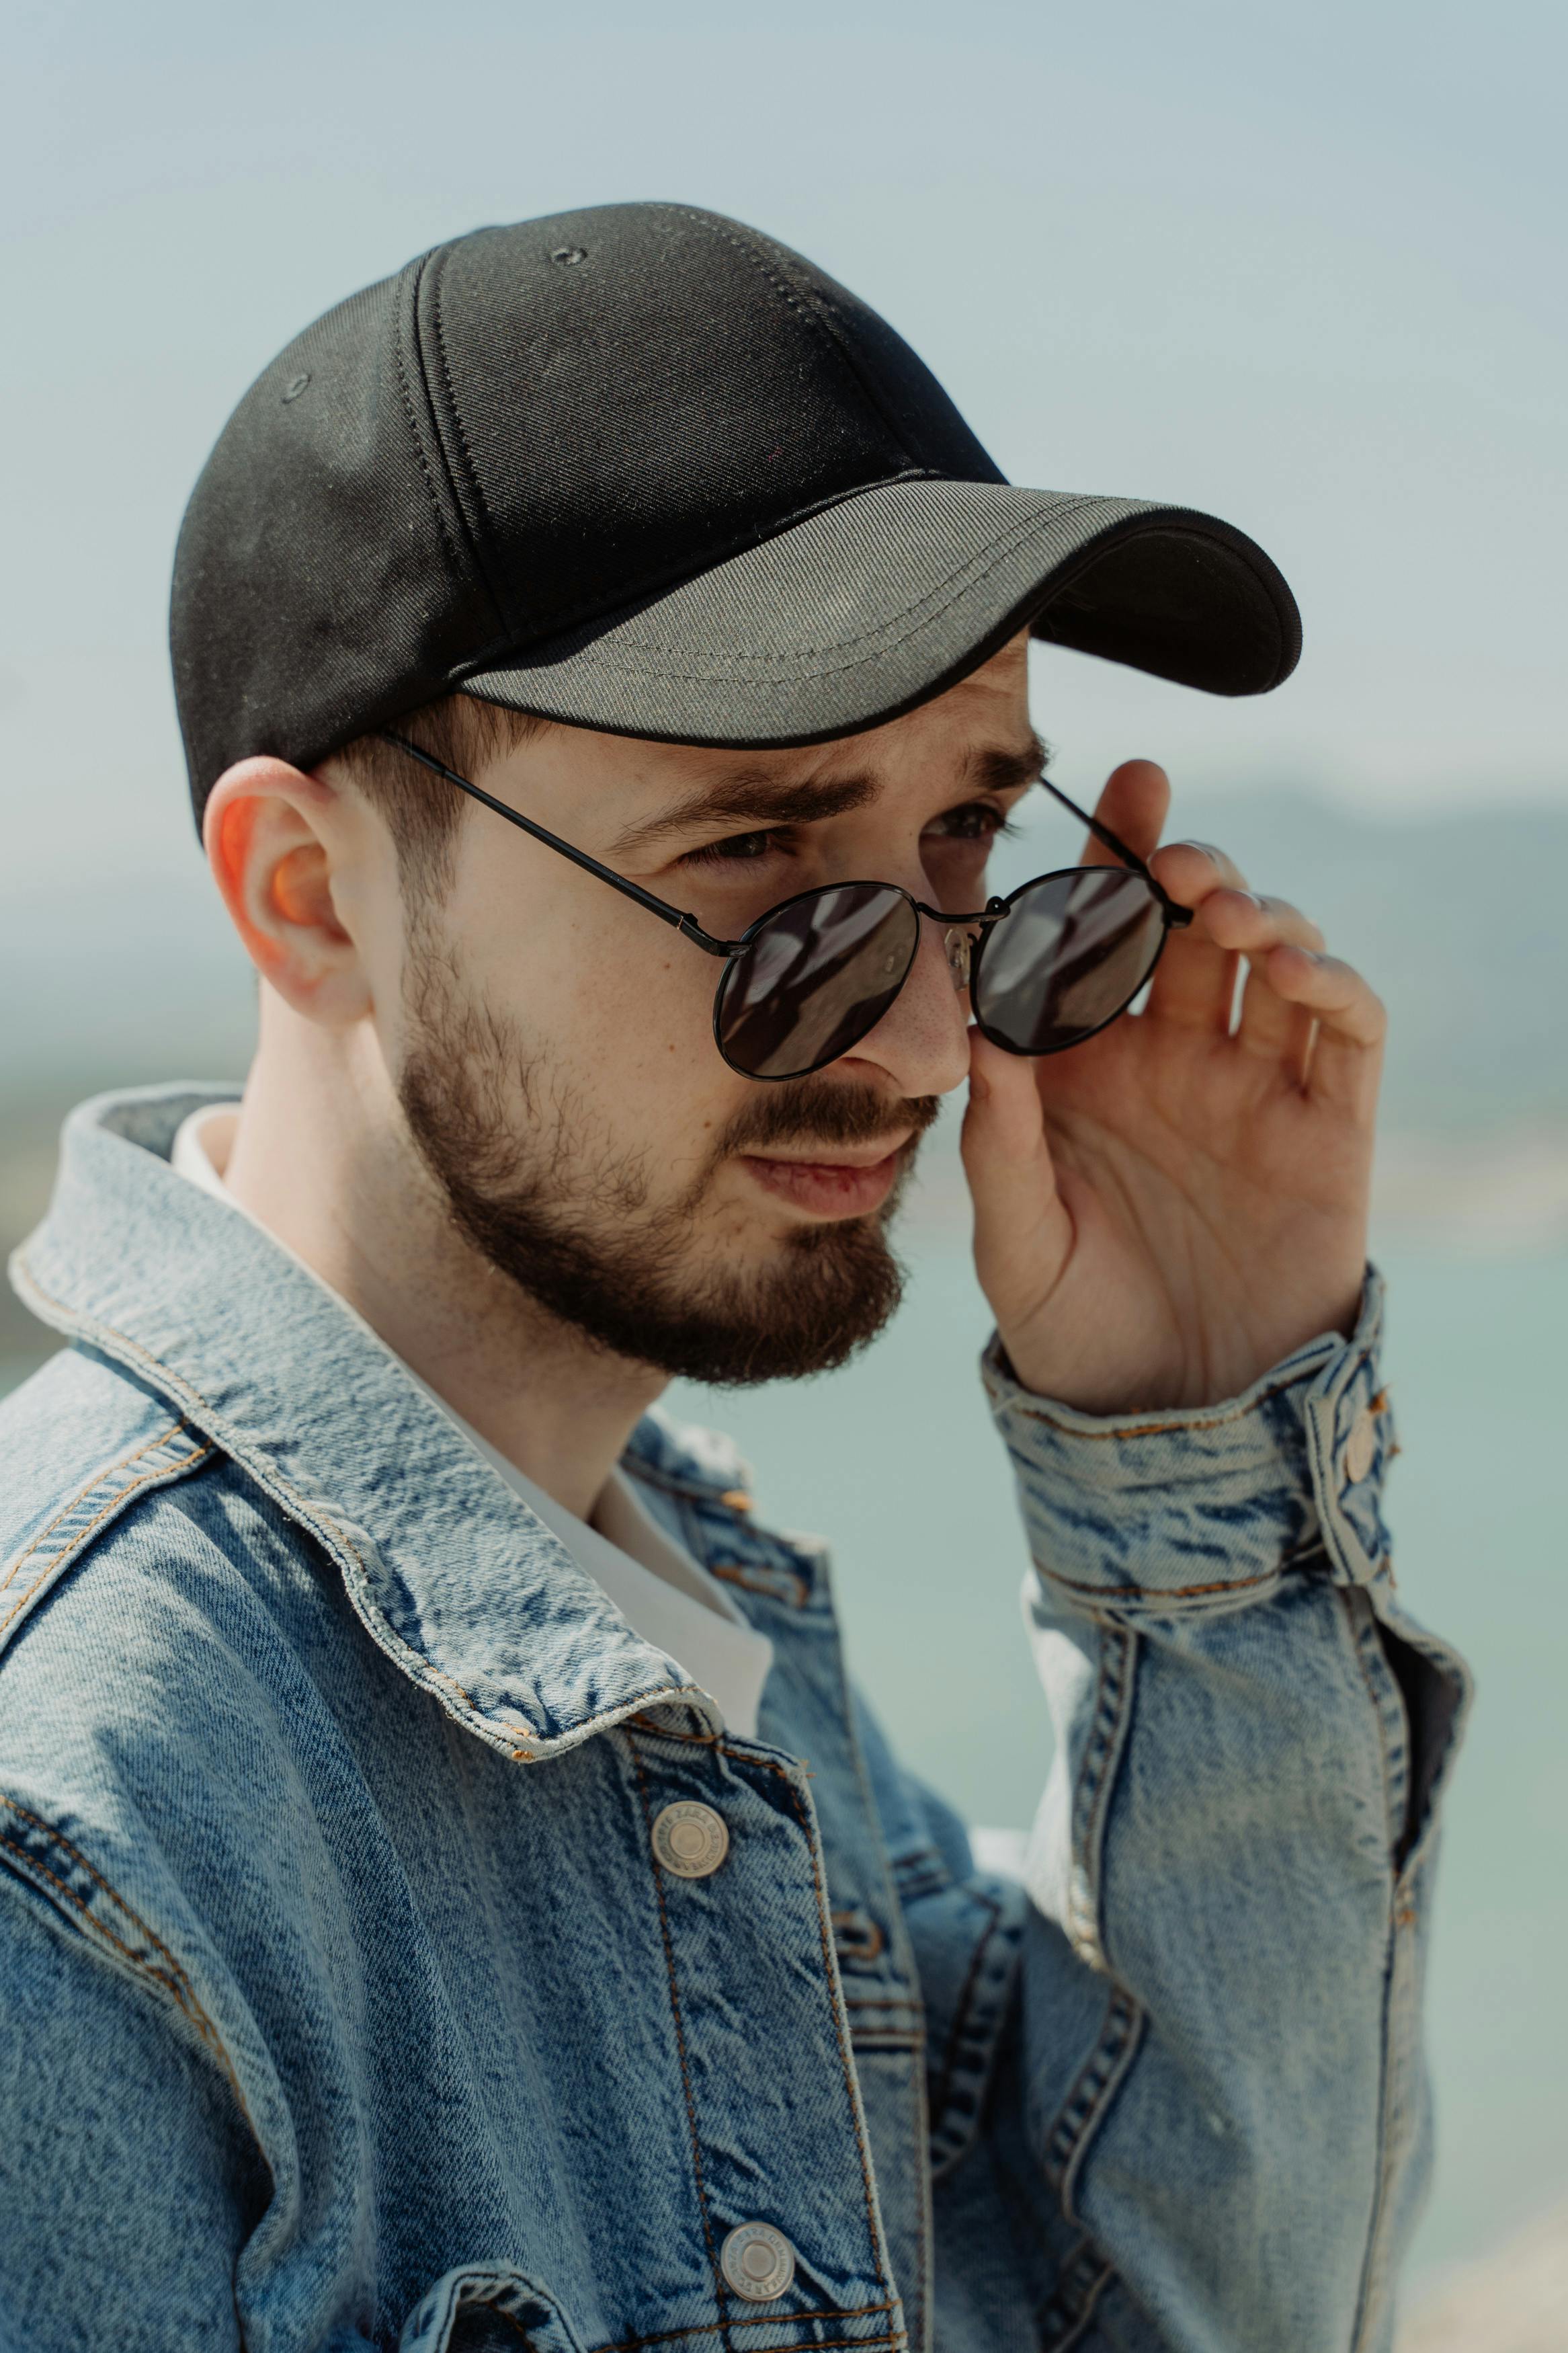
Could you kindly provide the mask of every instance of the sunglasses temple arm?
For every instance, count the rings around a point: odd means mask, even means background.
[[[1169,920],[1177,927],[1184,927],[1193,921],[1193,911],[1170,898],[1145,861],[1107,826],[1085,811],[1048,778],[1042,776],[1037,780],[1057,801],[1082,822],[1094,839],[1115,854],[1147,882],[1159,900]]]
[[[505,804],[409,741],[384,729],[380,738],[399,749],[526,833],[666,922],[710,955],[729,959],[742,944],[722,941],[707,933],[691,916],[613,871],[589,855]]]

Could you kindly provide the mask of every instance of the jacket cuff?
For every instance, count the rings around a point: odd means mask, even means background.
[[[1377,1372],[1384,1285],[1369,1266],[1354,1335],[1328,1335],[1305,1344],[1235,1399],[1197,1409],[1098,1418],[1035,1396],[1020,1387],[994,1335],[981,1362],[992,1409],[1015,1468],[1030,1548],[1042,1577],[1067,1608],[1110,1614],[1231,1609],[1268,1598],[1284,1574],[1307,1567],[1340,1584],[1369,1586],[1387,1577],[1390,1542],[1379,1511],[1383,1479],[1396,1445],[1392,1409]]]

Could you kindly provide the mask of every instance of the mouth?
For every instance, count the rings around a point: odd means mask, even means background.
[[[763,1189],[812,1218],[845,1219],[869,1214],[884,1203],[897,1180],[910,1138],[907,1135],[891,1148],[874,1146],[854,1151],[840,1146],[831,1157],[740,1155],[740,1164]]]

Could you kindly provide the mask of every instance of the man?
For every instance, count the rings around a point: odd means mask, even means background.
[[[85,1105],[69,1122],[55,1204],[13,1269],[24,1299],[73,1343],[5,1407],[0,1815],[7,2036],[0,2315],[25,2347],[534,2348],[544,2353],[1003,2347],[1378,2348],[1426,2158],[1417,2010],[1436,1802],[1464,1695],[1458,1662],[1397,1612],[1377,1495],[1392,1440],[1363,1235],[1381,1012],[1306,919],[1195,844],[1157,848],[1168,787],[1142,760],[1109,779],[1080,869],[992,900],[986,848],[1042,768],[1025,692],[1028,633],[1232,694],[1278,683],[1299,646],[1289,591],[1250,541],[1188,510],[1007,487],[927,372],[881,322],[801,259],[715,216],[646,204],[481,232],[438,249],[307,330],[240,404],[192,498],[175,564],[174,657],[195,803],[215,878],[260,977],[260,1043],[245,1092],[179,1083]],[[939,1099],[963,1085],[978,1273],[998,1327],[984,1369],[1034,1555],[1026,1607],[1058,1746],[1022,1886],[976,1871],[960,1823],[896,1761],[844,1682],[822,1556],[758,1525],[732,1455],[650,1410],[670,1375],[752,1383],[836,1365],[884,1324],[899,1293],[887,1219]]]

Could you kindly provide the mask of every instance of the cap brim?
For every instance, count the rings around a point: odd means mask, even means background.
[[[635,736],[741,748],[805,744],[869,728],[924,702],[972,670],[1026,624],[1038,638],[1222,695],[1267,692],[1291,673],[1301,647],[1299,612],[1285,580],[1259,546],[1221,521],[1184,508],[954,480],[900,480],[854,494],[634,607],[456,681],[464,691],[516,710]]]

